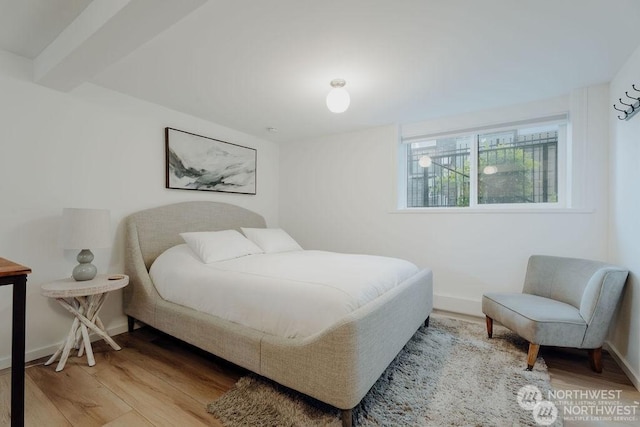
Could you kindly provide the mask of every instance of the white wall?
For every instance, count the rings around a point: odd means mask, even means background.
[[[636,387],[640,388],[640,221],[640,209],[640,115],[634,116],[628,121],[621,121],[616,118],[619,113],[610,108],[611,137],[610,160],[611,181],[610,194],[610,256],[612,261],[627,267],[631,271],[617,320],[617,326],[612,334],[610,346],[619,356],[623,366],[634,381]],[[630,85],[634,84],[639,88],[640,62],[640,46],[610,84],[610,106],[616,102],[619,106],[618,98],[625,97],[625,90],[633,96],[637,96]]]
[[[395,213],[397,126],[389,126],[281,145],[280,150],[280,225],[291,233],[304,247],[347,252],[370,253],[405,258],[422,267],[430,267],[434,273],[435,308],[481,316],[480,297],[487,291],[521,291],[528,256],[535,253],[602,259],[607,257],[607,190],[608,86],[602,85],[577,91],[570,96],[412,125],[407,128],[443,131],[546,115],[570,110],[575,142],[572,157],[575,162],[574,184],[576,196],[574,206],[580,208],[560,212],[492,213],[464,212],[424,213]]]
[[[75,253],[59,248],[59,226],[63,207],[107,208],[111,210],[114,239],[112,249],[94,251],[99,272],[122,272],[124,263],[122,219],[128,214],[141,209],[187,200],[216,200],[244,206],[262,214],[270,225],[278,225],[278,147],[274,144],[212,123],[89,85],[81,87],[72,94],[64,94],[30,83],[31,63],[0,50],[0,220],[0,256],[29,266],[34,270],[27,282],[27,360],[51,354],[66,334],[71,323],[70,315],[55,302],[40,295],[40,284],[68,276],[75,263]],[[257,196],[165,189],[164,129],[167,125],[180,129],[255,148],[258,152]],[[11,311],[11,286],[0,287],[0,368],[10,366]],[[122,313],[121,293],[113,293],[103,309],[102,318],[109,329],[116,332],[126,329],[126,319]]]

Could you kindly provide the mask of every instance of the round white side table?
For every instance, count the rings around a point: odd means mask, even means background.
[[[95,362],[88,331],[92,331],[102,338],[115,350],[121,350],[120,346],[109,336],[103,323],[98,316],[109,292],[125,287],[129,282],[128,276],[121,274],[102,274],[89,281],[75,281],[72,277],[48,283],[42,285],[41,292],[45,297],[55,298],[58,303],[75,316],[70,330],[65,340],[45,365],[50,365],[60,356],[56,371],[57,373],[63,369],[72,348],[77,348],[79,358],[86,351],[88,366],[94,366]]]

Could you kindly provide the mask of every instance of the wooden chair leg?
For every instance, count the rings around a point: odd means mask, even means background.
[[[528,354],[527,359],[527,370],[530,371],[532,370],[535,364],[539,350],[540,346],[539,344],[530,343],[529,346]]]
[[[428,328],[429,327],[430,317],[427,317],[424,322],[424,326]]]
[[[488,337],[489,338],[491,339],[492,338],[493,330],[493,319],[487,316],[486,317],[486,326]]]
[[[588,350],[589,358],[590,365],[591,369],[597,373],[602,373],[602,347],[598,347],[600,348],[592,349]]]

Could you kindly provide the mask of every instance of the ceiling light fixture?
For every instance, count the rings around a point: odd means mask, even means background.
[[[326,98],[326,103],[329,110],[334,113],[341,113],[347,110],[349,106],[350,102],[350,97],[348,92],[344,88],[346,82],[342,79],[335,79],[330,82],[331,87],[333,88],[329,93]]]

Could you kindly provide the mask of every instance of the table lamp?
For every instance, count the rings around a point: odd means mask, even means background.
[[[91,263],[95,257],[89,248],[106,248],[110,246],[110,215],[109,210],[97,209],[64,208],[62,218],[62,241],[64,249],[81,249],[76,260],[80,263],[73,269],[72,276],[76,281],[84,281],[93,279],[97,273],[97,268]]]

